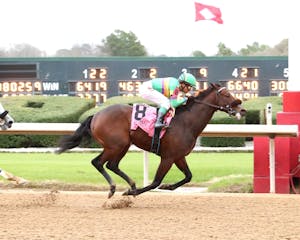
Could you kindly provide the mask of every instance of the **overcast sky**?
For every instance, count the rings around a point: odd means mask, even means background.
[[[27,43],[47,52],[48,55],[52,55],[59,49],[65,48],[69,49],[75,44],[100,44],[103,39],[118,29],[128,32],[132,31],[146,48],[150,55],[189,56],[192,51],[199,50],[209,56],[217,53],[217,46],[220,41],[235,52],[255,42],[268,45],[272,47],[291,35],[293,28],[294,17],[291,13],[298,1],[292,0],[281,1],[277,0],[198,0],[197,2],[219,7],[222,13],[223,24],[219,24],[213,21],[201,21],[195,22],[195,13],[194,0],[65,0],[7,0],[0,3],[1,8],[0,21],[1,26],[0,43],[0,48],[8,48],[21,43]]]

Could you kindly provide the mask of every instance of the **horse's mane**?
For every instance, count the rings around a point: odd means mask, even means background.
[[[176,110],[176,114],[178,114],[185,111],[189,111],[192,106],[195,102],[195,99],[199,100],[203,100],[205,98],[213,91],[214,88],[211,84],[207,89],[203,90],[199,90],[195,93],[193,97],[189,97],[189,98],[186,104],[184,105],[179,106]]]

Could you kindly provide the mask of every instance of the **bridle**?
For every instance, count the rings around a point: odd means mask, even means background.
[[[5,117],[8,113],[8,111],[6,109],[4,112],[0,114],[0,119],[4,119]]]
[[[6,128],[10,128],[13,122],[13,119],[7,114],[10,113],[6,110],[4,110],[2,106],[0,107],[1,111],[2,111],[4,112],[0,113],[0,126],[2,130],[6,130]]]
[[[1,127],[5,125],[6,121],[5,122],[5,118],[8,113],[9,112],[5,110],[4,112],[0,114],[0,125]]]
[[[212,107],[216,109],[227,113],[231,116],[233,116],[237,113],[236,112],[232,107],[233,103],[229,104],[231,105],[221,106],[217,105],[206,102],[201,100],[195,99],[194,100],[195,102],[200,104],[204,104],[208,106]],[[222,87],[215,92],[217,92],[217,96],[219,96],[220,95],[222,91],[226,89],[226,87]]]

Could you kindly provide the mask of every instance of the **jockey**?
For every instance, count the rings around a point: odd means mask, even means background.
[[[140,87],[140,96],[145,99],[151,101],[155,103],[160,107],[158,112],[158,116],[155,124],[155,128],[161,128],[166,126],[163,121],[165,115],[170,107],[175,108],[186,103],[188,98],[184,95],[189,93],[192,89],[196,87],[196,79],[192,74],[188,73],[182,73],[178,79],[171,77],[161,78],[157,78],[144,82]]]

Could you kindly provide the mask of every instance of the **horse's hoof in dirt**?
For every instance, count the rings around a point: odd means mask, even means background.
[[[158,187],[158,189],[165,190],[173,190],[171,185],[169,184],[162,184],[162,185]]]
[[[130,191],[132,190],[129,189],[122,194],[124,196],[133,195],[129,193],[131,192]]]
[[[114,194],[114,193],[110,191],[108,195],[108,198],[111,198]]]
[[[130,196],[128,195],[136,196],[136,191],[134,190],[129,189],[122,194],[124,196]]]
[[[19,185],[25,185],[30,182],[26,181],[28,180],[18,177],[16,181],[16,184]]]
[[[128,196],[129,195],[128,191],[130,191],[128,190],[124,192],[123,192],[122,196]]]
[[[116,187],[112,185],[109,192],[108,197],[109,198],[110,198],[114,195]]]

